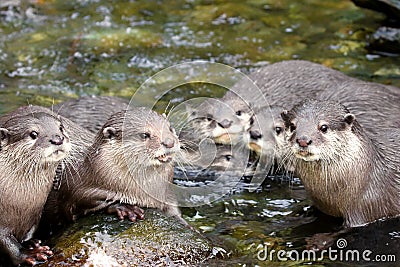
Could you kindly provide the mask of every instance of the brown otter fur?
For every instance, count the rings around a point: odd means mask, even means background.
[[[278,105],[288,109],[305,99],[314,98],[320,93],[326,90],[329,91],[343,83],[357,80],[342,73],[319,64],[301,60],[289,60],[272,64],[258,69],[248,75],[248,78],[242,80],[235,84],[221,99],[224,103],[228,105],[239,118],[246,129],[249,129],[249,120],[253,115],[253,109],[261,108],[269,105],[274,106]]]
[[[372,135],[365,132],[353,115],[343,106],[333,101],[312,101],[305,101],[305,102],[294,107],[291,111],[282,113],[289,141],[288,157],[302,181],[307,191],[317,207],[327,214],[344,218],[346,226],[352,227],[362,225],[381,218],[396,216],[400,214],[400,173],[398,167],[400,163],[398,155],[400,148],[398,141],[400,137],[400,131],[395,128],[380,128]]]
[[[231,91],[227,92],[221,100],[232,108],[236,113],[240,114],[242,125],[249,124],[253,121],[261,121],[263,125],[270,120],[270,111],[278,105],[288,109],[305,99],[314,98],[322,100],[333,100],[338,101],[348,107],[350,111],[356,115],[358,121],[369,134],[382,127],[399,126],[400,120],[397,115],[400,111],[400,89],[393,87],[365,81],[349,77],[340,72],[315,63],[299,60],[291,60],[275,63],[262,68],[250,74],[249,78],[260,88],[261,93],[250,91],[251,85],[249,81],[243,80],[234,85]],[[273,120],[276,125],[272,127],[264,127],[262,135],[257,137],[254,131],[254,127],[260,128],[260,125],[253,126],[244,135],[245,142],[250,140],[250,149],[260,150],[262,144],[274,144],[278,146],[264,146],[263,155],[268,156],[279,155],[280,151],[276,150],[280,143],[271,143],[271,138],[274,134],[274,129],[280,128],[282,123],[279,118]],[[252,115],[254,116],[252,120],[247,119]],[[253,139],[250,135],[253,130]],[[265,96],[264,100],[261,95]]]
[[[276,165],[279,170],[279,165],[282,160],[282,147],[286,144],[284,136],[284,122],[280,115],[283,110],[283,108],[279,106],[266,106],[254,110],[254,116],[252,125],[243,136],[244,142],[250,150],[255,151],[259,157],[265,158],[261,161],[268,165],[261,167],[265,170],[267,167],[269,172],[270,167]]]
[[[395,92],[394,87],[358,80],[351,80],[353,81],[344,83],[332,90],[327,90],[319,94],[317,98],[321,100],[330,100],[339,102],[348,108],[350,112],[357,116],[357,120],[366,131],[373,134],[380,131],[380,127],[400,127],[400,118],[398,114],[400,114],[400,89]]]
[[[87,155],[78,167],[63,180],[69,182],[61,184],[59,196],[59,204],[63,210],[65,216],[70,219],[83,214],[105,208],[117,203],[122,203],[144,207],[158,208],[168,214],[180,217],[180,212],[170,188],[173,176],[174,154],[179,152],[179,142],[173,130],[165,118],[153,111],[143,108],[133,108],[126,111],[117,112],[109,118],[97,135],[93,145],[89,147]]]
[[[7,253],[14,265],[24,262],[33,265],[40,261],[46,260],[48,256],[52,254],[48,247],[24,248],[21,243],[30,239],[38,224],[47,196],[50,192],[58,163],[70,152],[69,136],[65,132],[62,120],[49,110],[43,111],[40,107],[26,106],[0,117],[0,179],[1,183],[0,190],[0,209],[3,213],[0,219],[0,246],[2,251]]]
[[[111,96],[84,96],[77,99],[73,99],[68,101],[63,102],[53,106],[53,110],[58,114],[64,117],[69,119],[84,128],[95,134],[99,131],[109,117],[113,114],[119,111],[125,110],[128,108],[129,102],[128,100],[122,98]]]
[[[176,124],[180,139],[183,146],[198,150],[197,146],[202,140],[209,139],[213,140],[217,144],[228,145],[236,143],[241,139],[241,135],[244,130],[240,125],[239,121],[234,114],[231,108],[218,99],[209,98],[200,103],[186,103],[185,107],[186,107],[185,113],[187,116],[179,122],[175,122],[172,118],[172,122]],[[183,121],[185,125],[179,125]]]

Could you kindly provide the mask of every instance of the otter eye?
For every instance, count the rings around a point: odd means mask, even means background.
[[[292,132],[296,130],[296,126],[292,123],[291,125],[290,123],[289,130]]]
[[[282,131],[283,130],[282,127],[275,127],[275,131],[278,136]]]
[[[64,130],[64,129],[63,125],[62,126],[61,124],[59,129],[62,133]]]
[[[147,133],[140,133],[139,135],[141,139],[146,140],[150,138],[150,133],[149,133],[145,132]]]
[[[35,131],[32,131],[29,136],[34,140],[37,139],[39,134]]]
[[[242,115],[242,111],[238,110],[240,111],[238,111],[235,113],[237,116],[241,116]]]
[[[254,118],[252,116],[250,119],[250,125],[253,125],[254,123]]]
[[[326,133],[329,127],[327,126],[329,125],[324,124],[320,126],[320,130],[322,133]]]
[[[232,155],[226,155],[224,156],[227,161],[231,161],[232,157]]]

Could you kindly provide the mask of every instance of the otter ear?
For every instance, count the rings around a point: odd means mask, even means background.
[[[116,136],[116,129],[113,127],[107,127],[103,129],[103,136],[106,138],[111,139]]]
[[[9,132],[8,130],[4,128],[0,128],[0,149],[1,151],[1,147],[5,146],[6,145],[7,145],[9,138]]]
[[[287,110],[283,110],[281,113],[281,118],[285,121],[289,121],[289,111]]]
[[[349,113],[345,115],[344,118],[345,122],[350,125],[351,124],[353,123],[355,119],[355,115],[350,113]]]

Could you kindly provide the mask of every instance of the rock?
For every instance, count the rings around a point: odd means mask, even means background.
[[[387,52],[385,53],[399,54],[400,52],[400,29],[398,28],[384,27],[380,27],[374,34],[369,37],[369,48],[373,50]]]
[[[214,249],[208,240],[199,234],[185,227],[172,218],[164,215],[155,210],[146,210],[146,219],[134,223],[119,220],[113,216],[98,214],[88,216],[79,220],[62,233],[61,237],[57,238],[54,243],[53,250],[55,255],[43,266],[53,267],[58,266],[106,266],[110,267],[117,266],[151,266],[188,265],[193,266],[204,262],[211,257]]]
[[[396,54],[400,53],[400,29],[390,27],[382,26],[372,35],[368,38],[369,46],[370,50],[382,52],[390,54]],[[351,0],[358,6],[370,9],[376,11],[384,13],[389,19],[400,21],[400,0]]]
[[[400,0],[352,0],[352,2],[358,6],[376,11],[381,12],[385,14],[390,18],[397,20],[400,20]]]

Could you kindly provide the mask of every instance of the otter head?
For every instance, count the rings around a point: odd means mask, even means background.
[[[265,156],[273,156],[278,152],[277,150],[283,146],[285,142],[284,137],[284,123],[280,115],[283,109],[277,106],[270,107],[268,106],[255,110],[255,114],[251,121],[251,125],[250,127],[244,136],[244,141],[251,150],[255,151],[258,155]]]
[[[244,128],[241,121],[238,117],[237,112],[229,105],[218,99],[208,99],[195,108],[191,108],[189,118],[192,124],[192,126],[198,133],[200,139],[208,138],[213,139],[215,143],[229,145],[234,144],[241,140],[241,137],[244,131]]]
[[[0,147],[8,152],[13,154],[13,158],[20,160],[29,158],[36,163],[48,163],[57,162],[66,157],[71,148],[69,137],[64,129],[61,119],[50,111],[46,112],[41,111],[35,112],[35,110],[27,111],[31,107],[22,107],[7,115],[7,119],[2,122],[2,128],[0,128]]]
[[[228,91],[221,99],[221,101],[231,109],[237,120],[237,122],[243,130],[243,131],[247,131],[250,127],[252,123],[252,119],[254,115],[254,113],[251,106],[243,99],[238,95],[232,91]]]
[[[102,128],[99,134],[102,141],[108,143],[111,147],[116,147],[118,155],[124,154],[126,160],[131,164],[143,166],[157,166],[173,162],[175,158],[175,153],[179,152],[180,147],[179,142],[174,130],[165,117],[149,109],[141,107],[142,108],[131,108],[127,111],[117,112],[110,117]]]
[[[354,146],[353,141],[357,140],[353,129],[353,125],[355,121],[355,116],[348,111],[345,107],[338,103],[331,101],[325,101],[307,100],[294,107],[291,111],[284,111],[281,115],[285,123],[285,127],[288,141],[291,149],[296,158],[308,161],[315,161],[322,160],[329,161],[337,159],[339,157],[343,157],[342,153],[347,153],[346,149],[349,149]]]

